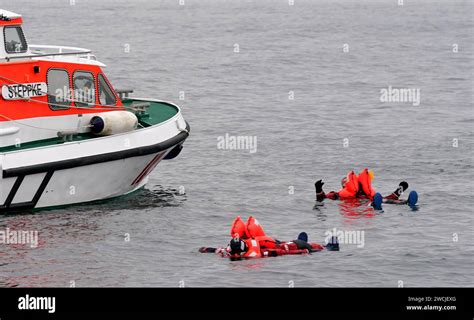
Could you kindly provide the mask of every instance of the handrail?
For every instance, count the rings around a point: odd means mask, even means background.
[[[64,46],[48,45],[38,45],[30,44],[28,47],[33,50],[50,49],[55,49],[59,52],[57,53],[62,53],[66,50],[68,50],[76,52],[90,53],[92,51],[91,50],[83,48],[75,47]]]
[[[91,55],[92,51],[88,49],[81,48],[75,47],[57,46],[49,45],[29,45],[29,49],[33,52],[29,53],[31,54],[10,56],[1,57],[0,59],[4,59],[7,61],[14,59],[35,58],[37,57],[60,56],[72,55],[83,56],[80,58],[84,58],[90,60],[96,60],[96,57],[93,55]],[[45,49],[55,49],[54,52],[48,52],[42,51]]]

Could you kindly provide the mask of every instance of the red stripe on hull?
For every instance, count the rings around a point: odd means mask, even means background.
[[[141,172],[133,181],[131,184],[131,185],[135,185],[142,181],[144,177],[146,177],[157,165],[159,161],[164,156],[165,152],[162,152],[154,157],[151,162],[147,164],[147,165]]]

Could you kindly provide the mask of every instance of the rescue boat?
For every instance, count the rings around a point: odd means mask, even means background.
[[[58,46],[28,44],[23,32],[21,15],[4,10],[0,10],[0,129],[0,209],[2,213],[76,204],[121,196],[143,187],[147,182],[150,174],[161,160],[173,159],[179,154],[190,130],[177,105],[161,100],[129,97],[132,90],[115,90],[103,72],[104,65],[88,49]]]

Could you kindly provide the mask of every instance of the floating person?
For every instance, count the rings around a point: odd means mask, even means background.
[[[232,224],[230,234],[232,237],[227,247],[223,248],[201,247],[198,252],[205,253],[214,253],[223,257],[227,257],[233,260],[252,258],[272,257],[285,255],[306,254],[323,250],[335,251],[339,251],[339,244],[336,237],[331,238],[329,242],[324,246],[316,243],[308,243],[308,236],[305,232],[301,232],[298,236],[296,240],[285,242],[280,241],[266,235],[262,227],[254,217],[249,217],[247,223],[243,222],[238,215]]]
[[[411,192],[407,200],[400,200],[399,198],[408,187],[408,183],[404,181],[400,183],[397,189],[385,198],[372,187],[372,181],[374,177],[374,173],[366,168],[358,175],[353,171],[350,171],[347,176],[341,180],[341,184],[342,188],[338,191],[332,191],[326,194],[322,188],[324,184],[321,179],[315,182],[316,196],[316,201],[320,206],[325,199],[339,200],[354,199],[369,199],[373,207],[378,210],[382,210],[382,203],[393,204],[407,204],[412,207],[415,206],[418,200],[418,195],[415,190]]]

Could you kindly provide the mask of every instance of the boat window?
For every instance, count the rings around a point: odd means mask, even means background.
[[[106,80],[104,75],[100,74],[99,73],[98,80],[99,100],[101,105],[105,105],[112,106],[116,104],[116,97],[113,90],[110,87],[107,81]]]
[[[93,74],[88,72],[82,71],[76,71],[73,76],[74,90],[74,95],[76,106],[81,107],[94,107],[95,101],[95,89],[94,78]]]
[[[66,70],[58,69],[50,69],[47,73],[47,80],[48,102],[51,109],[56,110],[61,110],[68,109],[71,105],[71,101],[69,79],[69,75]]]
[[[27,51],[27,45],[26,40],[21,27],[19,26],[5,26],[4,29],[4,33],[5,49],[7,53],[23,53]]]

